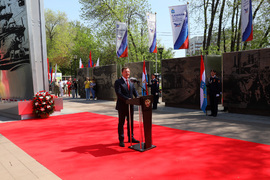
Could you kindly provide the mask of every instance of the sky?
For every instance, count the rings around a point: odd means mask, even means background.
[[[149,4],[151,5],[152,13],[156,12],[157,13],[156,17],[157,29],[157,38],[165,48],[173,48],[173,42],[172,31],[169,12],[169,6],[182,5],[184,4],[179,2],[179,0],[148,0]],[[46,9],[50,9],[54,11],[59,11],[67,13],[68,19],[72,21],[77,20],[83,23],[85,22],[80,18],[80,10],[81,6],[78,0],[44,0],[44,8]],[[185,57],[185,50],[174,50],[175,54],[175,58],[180,57]]]

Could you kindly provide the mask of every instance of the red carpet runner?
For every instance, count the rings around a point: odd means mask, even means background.
[[[158,147],[145,152],[139,152],[132,150],[127,147],[129,145],[126,141],[126,147],[122,148],[118,146],[117,132],[117,118],[108,116],[89,113],[78,113],[69,115],[55,116],[46,119],[28,120],[6,123],[2,123],[0,129],[0,133],[6,137],[58,176],[64,180],[69,179],[75,180],[82,179],[87,180],[110,179],[125,180],[130,179],[145,180],[174,179],[192,180],[213,179],[217,180],[240,179],[270,179],[270,146],[266,145],[221,137],[199,133],[173,129],[161,126],[153,125],[153,144]],[[139,133],[135,131],[136,138],[139,138]]]

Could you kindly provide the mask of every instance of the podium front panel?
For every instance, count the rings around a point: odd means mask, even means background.
[[[139,99],[141,99],[141,104],[143,112],[144,111],[148,111],[152,110],[153,96],[154,95],[149,95],[147,96],[143,96]]]

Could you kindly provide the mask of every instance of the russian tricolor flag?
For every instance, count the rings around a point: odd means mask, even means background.
[[[242,41],[249,41],[253,40],[253,31],[252,18],[253,20],[252,13],[252,4],[251,0],[242,0],[241,3],[241,25],[242,37]]]
[[[169,7],[171,20],[171,24],[173,33],[174,49],[176,50],[181,49],[188,49],[189,47],[188,27],[188,14],[187,5],[182,5],[178,6],[175,6]]]
[[[157,53],[157,49],[156,34],[156,15],[151,13],[148,13],[146,14],[147,18],[148,33],[149,41],[148,45],[149,47],[149,52],[152,53]]]
[[[127,27],[125,23],[117,22],[116,25],[116,53],[119,58],[126,57],[128,57],[128,42],[127,31]]]
[[[90,50],[89,56],[88,67],[93,67],[93,63],[91,55],[91,51]]]
[[[205,109],[206,111],[207,103],[207,91],[205,78],[206,80],[205,72],[205,68],[203,58],[201,54],[201,58],[200,73],[200,108],[204,111],[202,112],[206,112]]]

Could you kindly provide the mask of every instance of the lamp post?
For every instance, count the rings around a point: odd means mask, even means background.
[[[76,77],[76,72],[77,70],[76,65],[77,55],[74,55],[74,64],[73,62],[74,66],[74,77]]]
[[[72,79],[72,60],[70,60],[70,76]]]
[[[158,51],[160,55],[160,62],[161,64],[162,55],[164,48],[160,47],[162,48],[158,48]],[[156,67],[157,69],[157,64]]]

